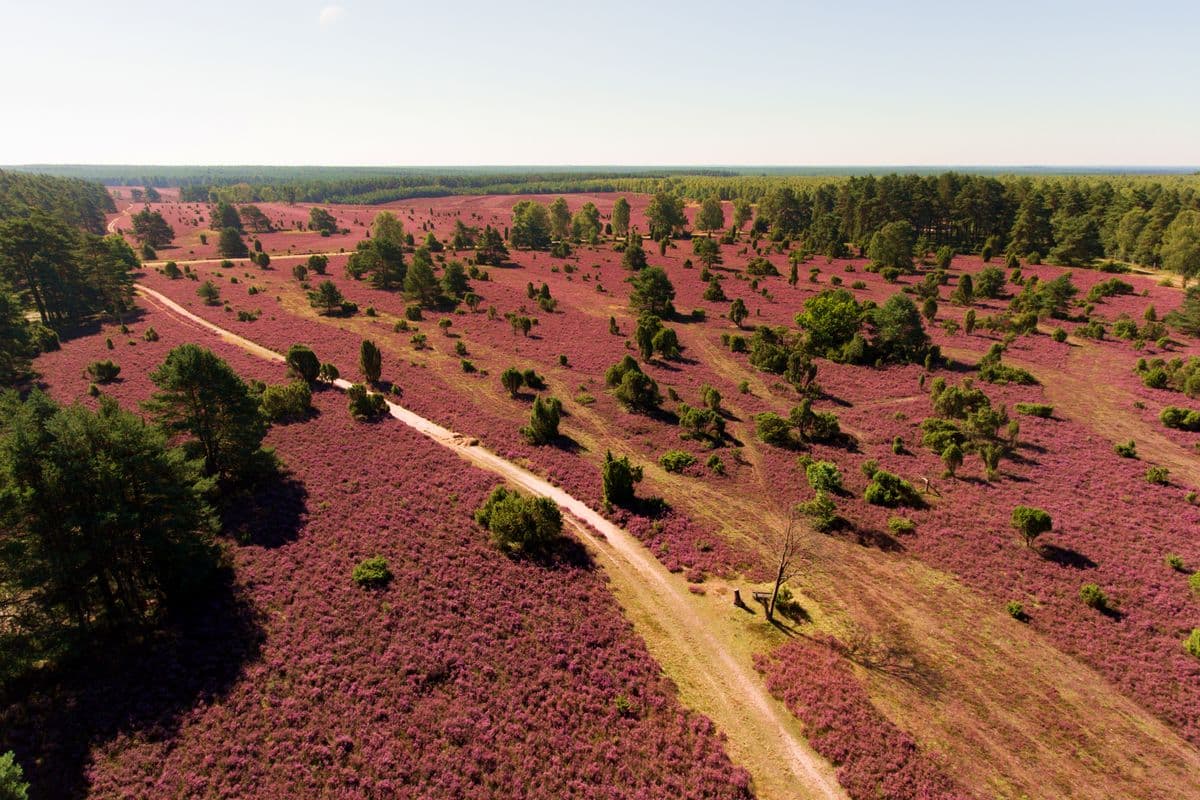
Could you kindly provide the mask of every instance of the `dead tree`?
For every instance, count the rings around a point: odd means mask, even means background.
[[[780,589],[783,585],[800,571],[800,558],[803,535],[803,526],[800,519],[801,513],[798,507],[793,506],[790,512],[788,524],[778,544],[779,555],[776,576],[769,604],[765,607],[768,620],[774,621],[774,613]]]

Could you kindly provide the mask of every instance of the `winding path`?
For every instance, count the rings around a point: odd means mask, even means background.
[[[671,574],[637,539],[570,494],[481,446],[476,440],[455,432],[388,400],[389,412],[393,417],[474,464],[501,477],[531,493],[552,499],[566,514],[565,519],[597,553],[618,590],[618,596],[636,625],[651,624],[656,639],[668,639],[661,645],[679,662],[689,683],[706,699],[703,710],[725,734],[733,759],[750,770],[760,797],[846,798],[832,767],[809,747],[792,715],[768,693],[753,667],[728,651],[694,607],[683,582]],[[282,363],[284,356],[205,320],[159,292],[139,284],[136,291],[151,303],[261,358]],[[340,379],[334,384],[345,391],[351,382]]]

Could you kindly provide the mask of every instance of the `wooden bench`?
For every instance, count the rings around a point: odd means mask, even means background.
[[[763,605],[764,608],[769,607],[771,600],[771,593],[762,591],[753,591],[753,599]]]

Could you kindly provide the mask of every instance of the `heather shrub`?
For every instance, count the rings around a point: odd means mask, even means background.
[[[364,384],[356,383],[351,385],[347,391],[349,411],[354,419],[362,421],[374,419],[382,415],[386,409],[386,401],[382,394],[370,392]]]
[[[876,469],[869,483],[864,491],[864,501],[870,504],[891,508],[901,506],[919,507],[921,503],[920,496],[911,484],[898,476],[880,469]]]
[[[352,580],[362,588],[380,588],[387,585],[393,577],[388,562],[383,556],[377,555],[361,560],[352,570]]]
[[[120,366],[111,360],[90,362],[86,368],[87,374],[97,383],[102,384],[109,383],[117,378],[121,370]]]
[[[1027,546],[1031,546],[1038,536],[1052,529],[1052,520],[1049,514],[1041,509],[1025,506],[1016,506],[1011,513],[1011,522],[1012,526],[1024,540]]]
[[[545,549],[558,539],[562,531],[562,513],[551,499],[543,497],[528,497],[499,485],[475,513],[476,522],[491,532],[493,541],[504,550],[511,552],[537,552]]]
[[[1109,604],[1109,600],[1101,588],[1095,583],[1082,584],[1079,593],[1080,598],[1085,605],[1098,610],[1104,610],[1108,608]]]
[[[302,379],[288,384],[267,386],[262,393],[260,403],[263,414],[268,420],[277,421],[292,419],[299,419],[307,415],[311,408],[312,393],[308,383]]]
[[[659,460],[660,466],[668,472],[677,473],[681,472],[696,461],[695,457],[685,451],[677,450],[670,450],[663,454]]]

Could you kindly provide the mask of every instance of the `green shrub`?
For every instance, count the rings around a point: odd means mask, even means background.
[[[1031,546],[1038,536],[1052,529],[1052,518],[1047,512],[1041,509],[1025,506],[1016,506],[1011,513],[1011,525],[1023,538],[1027,546]]]
[[[1120,456],[1126,458],[1137,458],[1136,445],[1135,440],[1129,440],[1128,442],[1122,443],[1118,443],[1114,445],[1114,451]]]
[[[290,419],[299,419],[307,415],[311,408],[312,393],[308,383],[302,379],[289,384],[268,386],[262,393],[260,403],[263,414],[268,420],[275,421]]]
[[[386,411],[386,401],[382,394],[370,392],[364,384],[356,383],[347,390],[349,410],[353,418],[357,420],[370,420],[380,416]]]
[[[1152,466],[1147,469],[1145,477],[1148,483],[1159,485],[1167,485],[1169,482],[1169,472],[1168,468],[1161,466]]]
[[[1200,659],[1200,628],[1194,628],[1188,637],[1183,641],[1183,645],[1186,652],[1195,657]]]
[[[791,447],[795,445],[789,422],[774,412],[764,412],[755,416],[756,435],[763,443],[781,447]]]
[[[706,466],[714,475],[725,475],[726,471],[724,463],[720,457],[714,453],[715,454],[710,455],[706,462]]]
[[[1165,563],[1170,569],[1181,572],[1185,570],[1185,564],[1182,558],[1176,554],[1167,554],[1164,559]]]
[[[1200,411],[1187,409],[1174,406],[1167,406],[1160,412],[1160,420],[1164,426],[1171,428],[1190,431],[1200,431]]]
[[[1100,610],[1108,609],[1109,601],[1106,595],[1100,587],[1094,583],[1088,583],[1081,586],[1079,594],[1081,600],[1089,607]]]
[[[387,585],[393,577],[387,560],[383,556],[377,555],[364,559],[353,568],[352,577],[355,583],[364,588],[380,588]]]
[[[109,383],[117,378],[121,370],[120,366],[111,360],[106,360],[102,361],[96,361],[87,365],[86,369],[87,373],[96,383],[103,384]]]
[[[148,327],[143,334],[143,340],[147,342],[154,342],[159,341],[159,335],[153,327]]]
[[[911,506],[918,507],[922,504],[919,495],[912,485],[898,476],[880,469],[876,469],[864,492],[864,501],[870,504],[891,508],[902,506]]]
[[[340,374],[338,368],[331,363],[321,363],[318,374],[318,378],[324,382],[332,383],[340,378]]]
[[[23,780],[23,771],[21,767],[15,760],[15,754],[10,751],[0,755],[0,800],[27,800],[29,784]]]
[[[606,451],[605,461],[602,466],[602,493],[605,506],[628,506],[635,498],[635,484],[641,481],[643,477],[643,467],[631,465],[626,455],[619,458],[614,458],[610,451]]]
[[[1188,579],[1188,584],[1191,591],[1198,596],[1200,596],[1200,570],[1191,574]]]
[[[837,493],[843,490],[842,476],[836,464],[828,461],[817,461],[808,465],[806,469],[806,477],[809,484],[813,489],[819,492]]]
[[[817,531],[824,532],[831,530],[841,522],[836,505],[826,492],[818,492],[811,500],[798,504],[797,509],[810,519],[812,525]]]
[[[1019,621],[1023,621],[1026,617],[1025,611],[1022,603],[1018,601],[1009,601],[1006,605],[1006,611],[1011,617]]]
[[[560,435],[558,430],[561,414],[561,401],[553,397],[543,398],[539,395],[534,401],[531,411],[530,421],[529,425],[520,429],[521,433],[528,442],[533,445],[544,445],[553,441]]]
[[[916,527],[915,522],[908,518],[897,516],[892,516],[888,518],[888,527],[890,532],[897,535],[914,533]]]
[[[536,552],[546,548],[560,537],[562,529],[562,516],[560,510],[548,497],[528,497],[499,485],[475,513],[476,522],[491,532],[493,541],[503,549],[512,552]]]
[[[1054,409],[1053,405],[1035,403],[1019,402],[1015,406],[1016,411],[1021,414],[1042,418],[1050,418],[1053,414]]]
[[[310,348],[304,345],[297,344],[292,346],[288,349],[285,359],[290,374],[309,383],[315,382],[319,376],[321,366],[318,358]]]
[[[1062,327],[1057,327],[1053,329],[1051,336],[1052,340],[1059,343],[1065,342],[1067,338],[1067,333]]]
[[[689,466],[695,463],[696,459],[689,453],[679,450],[670,450],[663,454],[659,460],[660,466],[668,472],[677,473],[681,472]]]

